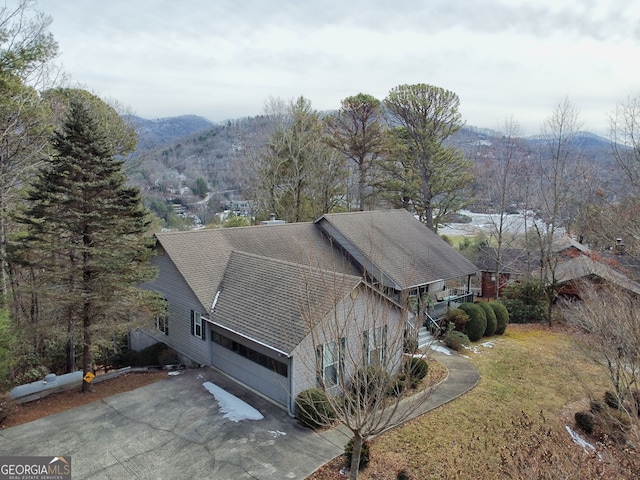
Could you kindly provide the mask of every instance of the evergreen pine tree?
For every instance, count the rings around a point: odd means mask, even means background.
[[[152,251],[145,235],[151,225],[147,210],[142,206],[139,189],[127,186],[123,160],[116,158],[113,144],[103,129],[98,128],[97,117],[89,104],[72,99],[68,117],[61,130],[55,133],[52,141],[54,153],[45,163],[32,183],[28,198],[29,205],[20,220],[28,225],[29,233],[25,241],[30,259],[45,271],[43,287],[54,293],[66,317],[69,341],[68,350],[68,369],[74,361],[75,329],[82,332],[82,366],[84,374],[92,370],[92,348],[95,338],[113,333],[114,326],[127,320],[134,306],[149,305],[153,303],[148,293],[136,288],[137,283],[150,280],[155,273],[148,261]],[[83,382],[83,391],[89,390],[89,383]]]

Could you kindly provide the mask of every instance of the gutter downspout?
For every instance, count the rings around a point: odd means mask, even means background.
[[[294,364],[292,355],[289,359],[289,396],[287,409],[287,413],[290,417],[295,418],[294,406],[293,389],[293,368]]]

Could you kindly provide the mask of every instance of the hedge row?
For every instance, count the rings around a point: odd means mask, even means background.
[[[474,342],[479,340],[484,336],[490,336],[496,334],[503,335],[509,322],[509,314],[503,303],[492,301],[494,302],[468,302],[460,304],[457,309],[450,310],[444,318],[441,326],[444,331],[448,331],[449,324],[453,324],[455,330],[466,335],[470,341]]]

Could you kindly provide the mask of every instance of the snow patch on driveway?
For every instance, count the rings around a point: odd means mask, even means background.
[[[211,393],[219,404],[220,410],[224,415],[223,416],[234,422],[238,422],[244,420],[262,420],[264,417],[260,412],[243,401],[232,395],[216,385],[210,382],[205,382],[201,385]]]

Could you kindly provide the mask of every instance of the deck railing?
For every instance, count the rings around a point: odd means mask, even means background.
[[[440,300],[435,302],[427,308],[427,313],[430,320],[436,323],[444,316],[449,309],[456,308],[459,304],[473,301],[473,293],[461,288],[451,288],[444,292],[448,295],[439,295]]]

